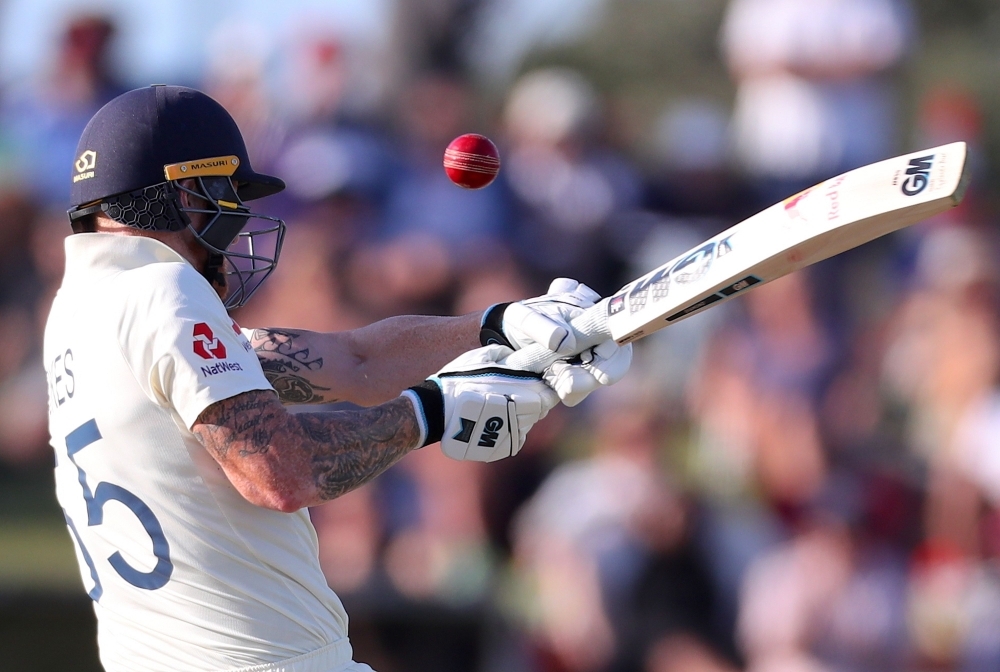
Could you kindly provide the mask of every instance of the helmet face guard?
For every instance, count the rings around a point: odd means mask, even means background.
[[[177,207],[187,221],[187,226],[201,245],[209,251],[211,256],[206,275],[211,282],[217,283],[222,279],[214,276],[221,273],[229,292],[223,301],[227,309],[243,307],[277,265],[286,229],[284,221],[278,218],[251,212],[241,199],[231,177],[200,177],[195,178],[194,190],[174,181],[175,188],[192,196],[189,200],[202,207]],[[190,215],[195,213],[206,216],[206,222],[199,232],[191,223]]]
[[[237,156],[226,156],[168,165],[163,168],[167,181],[130,192],[114,195],[69,211],[71,222],[100,211],[123,225],[150,231],[179,231],[187,228],[210,254],[208,267],[201,272],[213,284],[226,286],[229,291],[224,300],[227,310],[243,306],[277,265],[286,228],[284,220],[252,212],[240,197],[238,188],[232,176],[239,164]],[[192,222],[192,214],[204,215],[204,225],[197,230]],[[189,205],[185,208],[180,197],[181,192],[189,195]],[[181,185],[181,180],[192,180],[192,186]]]

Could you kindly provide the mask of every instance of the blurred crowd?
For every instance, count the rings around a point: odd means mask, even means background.
[[[222,25],[197,86],[222,102],[241,125],[255,168],[281,175],[289,189],[255,207],[289,221],[279,269],[237,318],[242,324],[342,331],[401,313],[460,314],[539,293],[558,275],[579,279],[605,294],[747,216],[835,173],[906,151],[964,139],[972,148],[975,181],[961,208],[773,283],[639,342],[628,378],[572,409],[559,408],[534,429],[518,457],[487,465],[449,461],[434,448],[415,452],[373,483],[312,511],[326,577],[347,603],[357,657],[383,672],[414,670],[504,672],[774,672],[996,671],[1000,667],[1000,330],[994,213],[986,196],[982,111],[968,92],[943,86],[920,95],[911,124],[901,116],[899,76],[917,43],[912,8],[900,0],[731,0],[719,31],[719,53],[733,78],[734,106],[676,95],[645,135],[643,157],[617,144],[609,100],[581,71],[555,66],[524,70],[496,101],[482,95],[449,41],[475,3],[452,3],[451,23],[411,20],[421,56],[381,94],[364,85],[369,69],[394,69],[320,25],[268,50],[251,25]],[[2,90],[0,109],[0,472],[8,477],[50,465],[39,335],[61,276],[68,178],[78,135],[93,111],[131,85],[116,79],[106,60],[116,29],[113,16],[87,15],[69,19],[46,76]],[[444,147],[454,136],[471,131],[486,133],[498,143],[504,167],[496,184],[475,193],[452,186],[440,167]]]

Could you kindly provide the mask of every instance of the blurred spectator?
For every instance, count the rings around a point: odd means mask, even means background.
[[[591,84],[578,72],[560,67],[529,72],[516,82],[505,105],[504,120],[507,144],[504,173],[521,209],[517,217],[516,253],[537,278],[574,277],[605,295],[619,287],[623,260],[615,254],[622,248],[617,242],[630,234],[614,216],[637,206],[641,195],[638,173],[624,158],[601,144],[599,134],[602,121],[599,99]]]
[[[386,485],[398,487],[408,480],[411,494],[406,510],[387,512],[389,518],[403,523],[394,529],[385,549],[385,566],[392,585],[402,594],[414,599],[436,600],[447,604],[466,605],[479,602],[485,597],[492,568],[481,506],[482,468],[465,469],[468,465],[449,459],[436,451],[421,451],[399,464],[395,478]],[[390,496],[387,501],[402,503],[408,500]]]
[[[991,509],[983,507],[983,497],[990,498],[994,488],[990,454],[995,447],[989,411],[1000,371],[1000,331],[996,303],[996,278],[992,269],[993,249],[977,230],[956,223],[929,228],[919,245],[914,286],[892,318],[884,361],[883,379],[903,417],[906,443],[927,468],[924,535],[910,578],[907,620],[915,656],[921,664],[975,670],[993,669],[1000,658],[1000,637],[980,624],[993,622],[1000,609],[995,572],[981,560],[992,553]]]
[[[364,106],[351,82],[360,68],[370,78],[377,78],[377,63],[357,63],[358,57],[337,28],[321,23],[293,30],[286,43],[278,45],[276,57],[278,82],[264,91],[273,102],[272,134],[282,141],[269,158],[276,171],[286,179],[289,188],[283,198],[275,199],[280,210],[292,217],[330,199],[364,205],[370,201],[383,199],[394,174],[393,153],[380,126],[380,119],[369,110],[361,115],[358,108]]]
[[[758,555],[793,533],[826,484],[829,463],[819,426],[818,406],[829,370],[836,361],[831,341],[812,308],[808,273],[798,272],[754,290],[742,299],[747,320],[735,320],[715,332],[708,342],[689,381],[688,411],[691,427],[687,459],[683,463],[706,508],[697,534],[717,593],[716,627],[722,632],[732,632],[740,607],[738,594],[748,568]]]
[[[738,631],[741,647],[748,661],[748,669],[754,672],[819,672],[829,669],[814,657],[810,650],[811,640],[822,614],[843,590],[850,575],[850,550],[849,541],[842,527],[835,524],[822,523],[757,559],[747,573],[742,595]]]
[[[653,151],[649,207],[668,216],[702,220],[706,237],[726,228],[750,215],[753,204],[743,182],[733,169],[731,158],[730,119],[725,110],[714,102],[691,97],[672,102],[658,117],[650,146]]]
[[[703,644],[696,639],[686,635],[674,635],[666,637],[654,646],[647,657],[645,668],[646,672],[733,672],[737,669],[706,648]]]
[[[351,100],[352,63],[349,63],[349,51],[345,36],[339,28],[322,20],[305,21],[290,32],[280,52],[280,82],[277,89],[280,93],[280,105],[283,113],[296,127],[339,120],[357,104]],[[371,78],[377,79],[378,62],[368,61],[364,66]]]
[[[901,61],[914,37],[909,0],[731,0],[722,28],[721,41],[726,61],[738,88],[734,118],[736,155],[759,187],[763,203],[770,204],[834,174],[892,155],[895,146],[897,118],[888,76]]]
[[[39,213],[28,194],[9,189],[0,195],[0,206],[7,214],[0,225],[0,336],[5,344],[0,360],[0,462],[23,467],[46,465],[52,453],[48,445],[46,383],[38,373],[41,369],[41,334],[51,300],[62,278],[63,266],[62,241],[70,231],[62,211]]]
[[[45,78],[22,89],[8,91],[0,113],[0,121],[5,139],[13,148],[19,176],[43,203],[62,207],[69,199],[69,175],[79,137],[88,120],[103,104],[124,91],[110,67],[109,52],[115,29],[112,19],[105,15],[80,15],[69,21],[61,37],[51,70]]]
[[[471,39],[473,25],[483,3],[475,0],[397,0],[391,42],[394,53],[393,68],[402,79],[409,80],[419,77],[421,72],[427,69],[441,69],[452,70],[461,67],[463,62],[461,51]]]
[[[203,90],[224,106],[237,122],[245,141],[250,159],[257,166],[272,166],[285,131],[284,122],[280,117],[271,91],[268,87],[267,74],[274,46],[272,34],[259,24],[234,19],[223,23],[208,39],[208,54]]]
[[[705,491],[725,498],[747,494],[758,484],[765,498],[777,505],[795,508],[807,503],[818,492],[825,475],[825,460],[816,411],[834,355],[829,339],[812,310],[806,272],[798,272],[775,281],[748,294],[744,299],[750,321],[739,328],[724,329],[712,339],[692,380],[690,394],[691,414],[696,426],[696,469],[703,470]]]
[[[917,262],[917,284],[900,306],[892,322],[884,363],[884,379],[889,389],[907,408],[908,443],[925,459],[952,461],[950,446],[959,421],[970,407],[991,389],[1000,368],[996,308],[991,289],[993,281],[992,256],[985,241],[969,228],[954,226],[933,230],[923,240]]]
[[[431,72],[416,79],[405,90],[398,109],[400,136],[398,150],[402,163],[392,180],[379,233],[357,252],[351,263],[352,290],[362,303],[384,315],[406,312],[447,313],[467,282],[486,274],[503,274],[512,262],[507,246],[508,232],[508,212],[503,190],[493,187],[477,191],[464,190],[451,183],[441,167],[444,149],[453,137],[469,130],[473,113],[467,84],[455,73]]]
[[[519,512],[514,535],[515,565],[530,590],[529,623],[539,659],[553,659],[553,669],[589,671],[637,669],[655,642],[670,635],[688,635],[703,640],[709,637],[711,597],[707,581],[701,576],[687,546],[689,523],[685,505],[664,476],[659,463],[662,432],[651,397],[642,389],[615,388],[593,409],[592,457],[558,466]]]

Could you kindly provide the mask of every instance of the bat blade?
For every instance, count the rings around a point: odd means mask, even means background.
[[[950,209],[961,201],[967,183],[966,144],[958,142],[864,166],[833,178],[782,201],[736,225],[626,285],[607,300],[608,328],[619,345],[634,341],[760,285]]]
[[[953,208],[962,201],[969,178],[966,143],[956,142],[857,168],[797,194],[745,220],[635,280],[574,318],[571,323],[579,335],[576,348],[581,352],[611,338],[621,345],[643,338],[663,328],[797,270]],[[505,361],[511,367],[540,372],[560,357],[542,346],[530,346],[512,353]]]
[[[629,343],[792,272],[948,210],[961,202],[968,182],[966,143],[957,142],[867,165],[822,182],[760,212],[633,281],[573,319],[572,325],[587,338],[577,340],[580,352],[611,338],[620,344]],[[541,371],[557,358],[542,346],[532,346],[512,353],[505,362],[512,367]]]

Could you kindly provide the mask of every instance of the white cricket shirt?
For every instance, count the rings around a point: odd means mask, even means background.
[[[206,406],[249,390],[271,390],[253,350],[209,283],[186,261],[166,245],[146,237],[93,233],[71,235],[66,241],[66,272],[44,331],[44,359],[49,388],[51,442],[56,454],[56,490],[76,547],[84,584],[95,604],[101,660],[108,672],[227,670],[325,672],[351,665],[346,613],[320,571],[316,534],[305,509],[290,515],[258,507],[244,500],[189,429]]]

